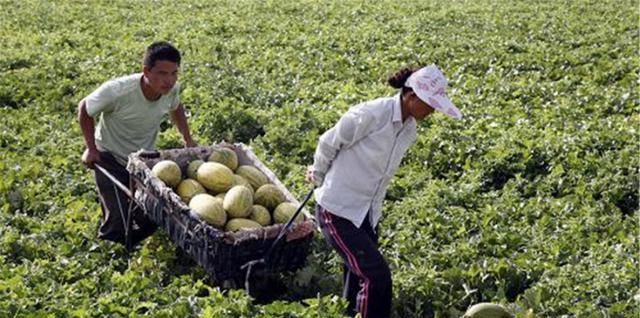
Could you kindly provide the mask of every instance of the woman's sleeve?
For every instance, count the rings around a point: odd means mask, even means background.
[[[324,133],[320,138],[314,156],[313,170],[317,177],[323,179],[326,173],[329,169],[333,161],[341,149],[347,148],[369,134],[375,127],[375,117],[371,114],[365,111],[360,107],[354,107],[344,114],[335,126]]]

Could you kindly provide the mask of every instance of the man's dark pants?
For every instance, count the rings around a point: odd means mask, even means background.
[[[103,173],[96,169],[95,175],[98,192],[102,210],[102,217],[98,233],[99,238],[123,244],[125,244],[125,227],[130,201],[131,199],[120,189]],[[131,247],[153,234],[158,227],[146,217],[138,206],[134,204],[134,209],[132,215],[134,225],[129,229]],[[97,163],[106,170],[126,187],[129,187],[129,173],[124,166],[121,165],[110,152],[100,152],[100,159]]]

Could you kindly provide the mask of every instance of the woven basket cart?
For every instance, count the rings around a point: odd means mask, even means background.
[[[221,145],[163,150],[156,152],[139,151],[130,155],[127,168],[131,175],[131,194],[143,208],[145,214],[162,229],[166,232],[172,241],[206,270],[214,281],[222,281],[241,278],[244,274],[242,266],[248,262],[262,257],[270,249],[269,260],[264,265],[264,270],[268,272],[294,271],[303,267],[309,252],[315,226],[313,217],[304,210],[305,221],[292,224],[281,241],[271,247],[284,225],[276,224],[257,229],[226,232],[211,226],[197,217],[172,189],[151,174],[151,169],[158,161],[167,159],[175,161],[185,173],[189,162],[197,159],[206,160],[214,148]],[[298,200],[287,190],[270,169],[266,167],[246,145],[240,143],[232,145],[238,157],[238,165],[252,165],[265,174],[270,181],[282,191],[289,202],[299,205]]]

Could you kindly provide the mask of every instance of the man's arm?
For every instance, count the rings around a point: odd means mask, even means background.
[[[99,153],[96,146],[94,137],[95,133],[95,123],[92,117],[87,113],[85,100],[84,99],[79,103],[78,110],[78,120],[84,139],[87,148],[86,149],[82,156],[82,160],[85,165],[92,169],[94,168],[94,163],[99,160]]]
[[[183,141],[186,147],[195,147],[196,144],[191,137],[187,120],[184,108],[182,104],[179,104],[175,110],[170,112],[170,116],[172,120],[183,137]]]

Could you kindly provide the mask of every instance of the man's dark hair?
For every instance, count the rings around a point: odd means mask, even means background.
[[[144,56],[143,64],[151,69],[155,65],[157,61],[166,60],[180,65],[181,57],[180,53],[173,45],[168,42],[164,41],[159,41],[151,44],[147,49]]]

